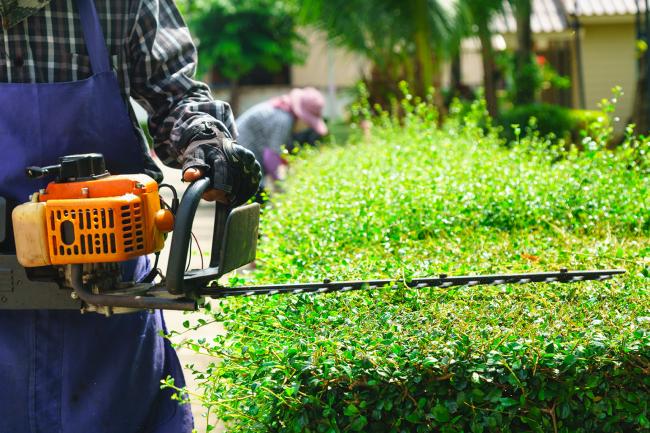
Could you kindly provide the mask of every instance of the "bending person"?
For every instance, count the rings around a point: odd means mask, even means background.
[[[262,163],[264,177],[276,181],[282,178],[282,167],[288,165],[281,155],[283,146],[291,147],[294,133],[309,128],[313,129],[319,136],[327,135],[328,129],[322,117],[324,105],[324,96],[316,89],[311,87],[294,89],[289,93],[258,104],[250,108],[237,118],[236,122],[239,133],[238,143],[253,152],[257,160]]]

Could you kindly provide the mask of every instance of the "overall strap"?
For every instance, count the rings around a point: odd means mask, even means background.
[[[91,67],[94,74],[111,71],[109,60],[108,50],[96,9],[94,0],[76,0],[87,49],[90,59]]]

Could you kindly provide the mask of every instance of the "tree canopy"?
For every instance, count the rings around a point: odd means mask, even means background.
[[[294,21],[295,9],[291,3],[273,0],[200,0],[190,1],[186,0],[179,5],[187,19],[199,49],[199,73],[205,73],[213,69],[236,86],[239,79],[257,68],[261,68],[270,72],[277,72],[285,65],[299,62],[303,59],[300,50],[302,39],[296,30]]]
[[[434,0],[417,0],[406,2],[399,0],[385,0],[370,2],[362,0],[301,0],[301,17],[304,23],[313,25],[327,33],[333,42],[363,55],[372,61],[376,68],[375,72],[384,76],[386,81],[396,82],[403,78],[412,83],[420,93],[424,93],[432,86],[440,71],[437,67],[439,60],[448,56],[449,41],[453,38],[453,17],[456,9],[445,2]]]

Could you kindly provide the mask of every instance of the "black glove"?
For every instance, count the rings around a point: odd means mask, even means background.
[[[239,145],[233,140],[218,129],[216,124],[204,122],[188,129],[181,138],[180,145],[188,144],[183,154],[183,172],[190,168],[203,169],[212,182],[212,188],[225,191],[231,206],[239,206],[253,197],[258,190],[261,179],[261,167],[251,151]]]

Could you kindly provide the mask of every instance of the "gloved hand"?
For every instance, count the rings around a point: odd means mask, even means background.
[[[181,143],[187,143],[183,156],[183,180],[192,181],[207,175],[212,181],[212,189],[204,194],[204,198],[210,200],[217,200],[233,206],[237,206],[243,204],[257,192],[261,178],[261,168],[254,156],[249,150],[239,145],[217,128],[215,124],[204,122],[188,129],[181,139]]]

